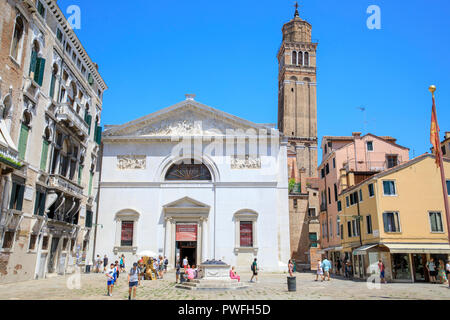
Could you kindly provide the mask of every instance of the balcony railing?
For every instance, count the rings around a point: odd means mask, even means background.
[[[344,163],[344,168],[348,171],[356,171],[375,172],[379,172],[384,171],[397,166],[403,163],[400,158],[395,161],[367,161],[369,162],[359,161],[355,162],[350,160],[348,163]]]
[[[89,128],[87,124],[81,116],[77,114],[69,104],[70,103],[62,103],[59,107],[57,118],[59,121],[63,121],[67,123],[68,127],[74,129],[75,133],[85,138],[89,135]]]
[[[60,188],[67,192],[74,193],[78,195],[83,195],[83,187],[77,185],[66,178],[62,176],[58,175],[51,175],[49,178],[49,187],[56,188]]]

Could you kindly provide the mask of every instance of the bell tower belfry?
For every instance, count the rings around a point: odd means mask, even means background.
[[[283,40],[277,56],[279,64],[279,80],[278,129],[286,136],[297,154],[297,161],[299,168],[305,168],[307,177],[317,177],[317,147],[318,143],[317,132],[317,107],[316,84],[316,52],[318,44],[313,42],[311,38],[312,26],[306,21],[300,18],[297,3],[294,18],[282,27]]]

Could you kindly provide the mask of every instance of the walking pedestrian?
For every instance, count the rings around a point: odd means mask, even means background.
[[[257,283],[258,281],[258,270],[257,259],[256,257],[251,265],[252,275],[250,282],[253,282],[253,278],[257,279],[256,280]]]
[[[180,272],[181,267],[180,262],[181,261],[177,260],[176,267],[176,282],[177,284],[180,279],[180,275],[181,271]],[[181,284],[181,281],[180,282]]]
[[[447,260],[446,266],[445,270],[446,268],[446,273],[447,279],[449,279],[450,271],[450,260]]]
[[[341,275],[342,264],[341,259],[338,259],[336,264],[337,274],[340,275]]]
[[[168,266],[169,261],[168,260],[166,256],[164,258],[164,272],[167,272]]]
[[[118,278],[119,278],[120,272],[119,262],[117,261],[115,261],[115,268],[116,276],[115,283]]]
[[[108,296],[112,296],[113,287],[114,283],[114,268],[115,268],[114,264],[111,264],[109,269],[106,271],[107,283],[107,294]]]
[[[447,283],[448,279],[447,278],[445,265],[443,260],[439,260],[438,274],[439,280],[440,283],[443,284]]]
[[[434,258],[430,258],[430,260],[431,261],[427,262],[426,267],[429,273],[430,282],[432,283],[436,283],[436,267],[434,262]]]
[[[323,276],[322,277],[324,281],[326,277],[327,278],[329,279],[326,281],[330,281],[331,280],[330,276],[330,272],[332,268],[330,261],[326,258],[325,258],[322,263],[323,272]]]
[[[138,264],[136,263],[134,263],[132,268],[131,269],[129,275],[128,273],[129,293],[128,300],[131,300],[132,297],[134,301],[136,298],[136,292],[138,285],[140,285],[139,273]],[[133,297],[130,296],[133,294]]]
[[[385,283],[385,266],[382,260],[380,259],[379,258],[378,266],[380,273],[380,277],[381,283]]]
[[[188,257],[186,256],[183,260],[183,268],[186,268],[188,265]]]
[[[103,272],[106,272],[108,265],[108,259],[107,255],[104,255],[103,261],[103,265],[104,267]]]
[[[122,253],[120,260],[120,271],[123,272],[125,271],[125,258],[123,254]]]
[[[316,277],[315,281],[319,281],[318,280],[319,277],[323,277],[323,272],[322,263],[321,259],[318,259],[317,262],[317,266]]]

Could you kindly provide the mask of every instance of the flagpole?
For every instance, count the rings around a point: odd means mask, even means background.
[[[443,159],[443,155],[442,150],[439,143],[437,147],[438,150],[434,150],[439,156],[440,169],[442,186],[444,199],[444,204],[446,213],[447,227],[447,232],[449,240],[449,244],[450,242],[450,215],[449,202],[448,200],[449,196],[447,188],[445,172]],[[432,86],[430,86],[429,90],[432,94],[433,102],[433,108],[435,108],[435,98],[434,94],[436,90],[436,88],[433,84]],[[450,278],[449,280],[449,287],[450,285]],[[436,133],[439,134],[439,132]],[[436,121],[437,123],[437,118]]]

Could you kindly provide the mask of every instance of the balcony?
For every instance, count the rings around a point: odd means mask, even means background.
[[[359,161],[355,162],[355,160],[350,160],[346,163],[344,163],[343,167],[346,171],[361,172],[381,172],[390,169],[399,165],[403,163],[400,157],[396,159],[381,161]]]
[[[64,122],[67,126],[69,128],[83,140],[85,140],[89,135],[89,129],[88,125],[81,116],[77,114],[73,108],[67,103],[61,103],[56,116],[59,121]]]
[[[78,185],[66,178],[60,175],[57,175],[53,174],[55,175],[50,175],[49,180],[49,187],[51,188],[55,188],[62,191],[66,193],[73,194],[78,197],[82,196],[83,194],[83,187]]]

